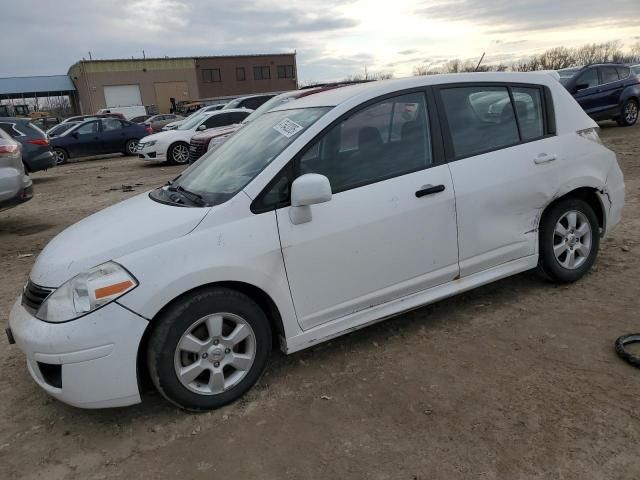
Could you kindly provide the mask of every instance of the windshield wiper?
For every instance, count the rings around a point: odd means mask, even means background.
[[[187,190],[181,186],[175,187],[169,186],[169,190],[179,192],[182,196],[187,198],[193,203],[200,206],[205,206],[206,202],[203,196],[197,193]]]

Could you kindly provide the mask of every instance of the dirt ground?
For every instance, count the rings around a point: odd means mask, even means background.
[[[640,331],[640,209],[640,126],[625,129],[602,124],[603,142],[616,151],[626,177],[627,203],[623,222],[603,244],[594,272],[573,286],[557,286],[539,281],[532,273],[522,274],[387,321],[292,356],[275,353],[262,381],[241,401],[212,413],[193,415],[176,410],[154,392],[147,392],[141,405],[122,409],[82,411],[50,399],[29,377],[22,354],[2,336],[0,344],[0,479],[162,479],[166,478],[327,479],[631,479],[640,477],[640,371],[617,359],[612,345],[620,334]],[[91,213],[175,177],[180,167],[146,165],[134,158],[114,158],[79,162],[34,175],[36,198],[24,205],[0,214],[0,319],[5,321],[39,251],[56,233]],[[135,192],[122,192],[122,184],[134,185]]]

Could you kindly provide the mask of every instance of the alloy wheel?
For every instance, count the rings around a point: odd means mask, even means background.
[[[629,101],[625,107],[624,114],[626,122],[631,125],[635,123],[637,119],[638,115],[638,105],[633,101]]]
[[[127,150],[131,155],[135,154],[138,143],[138,142],[134,140],[130,140],[127,144]]]
[[[216,313],[199,319],[188,328],[179,340],[174,355],[174,366],[176,375],[180,383],[190,391],[203,395],[215,395],[228,390],[238,384],[247,374],[253,365],[256,354],[256,336],[250,324],[239,315],[228,313]]]
[[[587,259],[591,251],[592,243],[592,228],[586,216],[581,212],[572,210],[562,215],[556,224],[554,231],[553,244],[553,249],[555,257],[561,266],[567,269],[572,270],[579,268]]]
[[[172,159],[177,163],[182,164],[187,163],[189,158],[189,148],[185,145],[179,144],[173,147],[172,155]]]
[[[65,163],[66,159],[65,153],[63,151],[59,150],[55,150],[53,151],[55,158],[56,164],[59,165]]]

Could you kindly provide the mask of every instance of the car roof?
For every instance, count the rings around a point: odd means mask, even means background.
[[[251,113],[252,110],[245,108],[231,108],[233,109],[208,111],[202,112],[203,115],[210,116],[224,114],[240,112],[243,113]]]
[[[447,74],[420,76],[355,84],[318,92],[298,99],[294,102],[286,103],[271,110],[275,111],[304,108],[323,107],[334,107],[359,96],[363,100],[407,89],[424,87],[434,85],[473,82],[508,82],[550,85],[558,81],[548,72],[472,72],[470,73]]]
[[[0,117],[0,122],[4,122],[23,123],[27,123],[32,121],[33,120],[29,118],[17,117]]]

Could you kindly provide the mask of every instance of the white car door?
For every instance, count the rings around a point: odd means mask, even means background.
[[[293,301],[301,328],[306,329],[455,279],[459,273],[454,191],[448,166],[437,162],[433,153],[430,123],[424,91],[386,98],[348,115],[311,144],[304,154],[294,162],[298,174],[318,173],[328,177],[334,194],[330,202],[311,206],[312,218],[308,223],[294,225],[291,221],[288,207],[277,209],[277,218],[284,260]]]
[[[443,86],[436,90],[445,128],[445,144],[456,195],[460,257],[460,272],[462,277],[514,260],[537,253],[537,228],[540,212],[563,179],[555,168],[560,162],[553,164],[564,155],[560,140],[552,134],[552,121],[545,116],[544,88],[535,86],[491,86],[481,84],[477,86]]]

